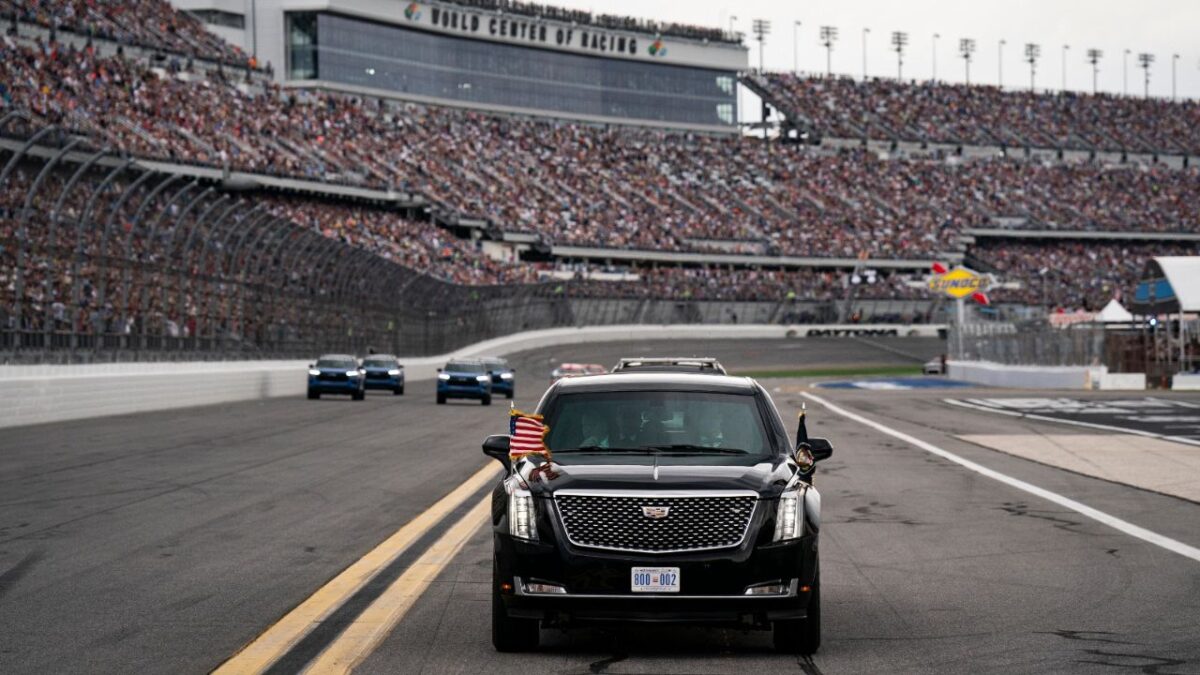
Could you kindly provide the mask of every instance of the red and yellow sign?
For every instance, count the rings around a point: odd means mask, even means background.
[[[949,271],[943,266],[939,264],[935,264],[928,282],[929,288],[935,292],[942,293],[956,299],[972,298],[981,304],[989,304],[987,297],[984,293],[989,283],[987,278],[967,268],[961,266]]]

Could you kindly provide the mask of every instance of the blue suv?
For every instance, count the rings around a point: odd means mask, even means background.
[[[404,395],[405,375],[403,367],[396,356],[388,354],[374,354],[364,358],[362,365],[365,376],[365,390],[380,389],[390,391],[395,395]]]
[[[479,399],[482,405],[490,405],[492,396],[492,378],[485,364],[478,360],[455,360],[447,363],[443,369],[439,369],[437,384],[437,405],[445,404],[449,398]]]
[[[365,376],[356,358],[348,355],[328,354],[320,357],[315,364],[310,364],[308,372],[307,395],[309,399],[318,399],[323,394],[348,394],[357,402],[365,399]]]
[[[495,394],[503,393],[507,399],[512,399],[515,394],[515,370],[510,367],[505,359],[496,357],[486,357],[481,359],[492,377],[492,389]]]

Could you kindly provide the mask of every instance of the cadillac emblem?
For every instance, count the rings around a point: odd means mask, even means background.
[[[642,506],[642,513],[646,518],[655,519],[661,519],[666,518],[669,514],[670,510],[670,506]]]

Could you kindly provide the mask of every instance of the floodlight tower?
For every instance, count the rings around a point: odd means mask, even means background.
[[[976,50],[976,40],[969,38],[960,39],[959,47],[960,55],[964,59],[965,69],[965,78],[966,84],[970,85],[970,65],[973,54]]]
[[[831,57],[834,44],[838,37],[838,28],[834,26],[822,26],[819,33],[821,41],[827,50],[827,75],[831,75]]]
[[[939,33],[933,33],[932,38],[932,81],[936,82],[937,78],[937,40],[941,37]]]
[[[891,43],[895,52],[897,53],[898,79],[902,80],[903,51],[908,42],[908,33],[900,31],[894,31],[891,37]]]
[[[1095,95],[1098,91],[1098,64],[1103,55],[1103,51],[1095,48],[1091,48],[1087,50],[1087,56],[1088,62],[1092,65],[1093,73],[1093,94]]]
[[[1176,101],[1176,66],[1180,56],[1178,53],[1172,55],[1172,101]]]
[[[1041,50],[1040,45],[1033,43],[1027,43],[1025,46],[1025,59],[1030,64],[1031,82],[1031,91],[1035,91],[1035,83],[1036,67],[1037,61],[1040,56]]]
[[[1062,47],[1062,57],[1061,61],[1062,71],[1062,84],[1061,88],[1064,93],[1067,89],[1067,53],[1071,46],[1065,43]]]
[[[765,41],[766,36],[770,33],[771,23],[769,20],[761,19],[754,19],[752,22],[752,30],[760,46],[760,62],[759,73],[763,72],[763,57]]]
[[[1150,79],[1150,68],[1155,60],[1155,55],[1148,53],[1139,53],[1138,58],[1140,66],[1144,71],[1144,97],[1148,98],[1149,95],[1148,90]]]

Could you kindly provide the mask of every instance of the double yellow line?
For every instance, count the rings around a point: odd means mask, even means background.
[[[488,483],[496,479],[496,467],[490,463],[326,584],[214,671],[218,675],[262,673],[268,669],[445,517]],[[387,636],[416,600],[488,517],[491,499],[490,494],[460,519],[372,603],[306,667],[305,673],[346,673],[367,656]]]

